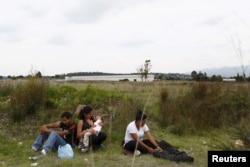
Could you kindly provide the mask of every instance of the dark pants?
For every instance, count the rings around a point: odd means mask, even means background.
[[[91,143],[90,144],[94,147],[92,148],[96,148],[100,147],[101,144],[105,141],[107,136],[106,135],[104,132],[99,132],[98,136],[94,134],[93,134],[90,136],[91,140],[90,139]]]
[[[125,144],[125,146],[124,146],[126,150],[133,152],[135,151],[136,147],[136,141],[134,140],[131,141]],[[150,147],[154,149],[157,148],[148,140],[142,140],[143,143]],[[138,144],[137,149],[138,150],[142,153],[148,153],[148,151],[142,146]]]

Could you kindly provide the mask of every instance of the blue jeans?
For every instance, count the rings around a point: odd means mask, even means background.
[[[40,148],[45,140],[47,140],[44,145],[43,148],[46,152],[47,153],[51,151],[52,149],[53,148],[58,149],[59,145],[63,146],[67,144],[65,140],[59,135],[55,132],[50,132],[52,133],[47,133],[41,134],[36,138],[32,146],[38,149]]]

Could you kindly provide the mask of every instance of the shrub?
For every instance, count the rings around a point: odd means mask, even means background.
[[[78,93],[77,89],[71,86],[67,86],[63,85],[65,86],[61,86],[57,88],[57,92],[56,97],[52,97],[52,99],[56,99],[54,101],[58,102],[58,105],[59,109],[64,109],[68,110],[75,109],[75,107],[79,104],[77,100],[78,100],[78,96],[77,92]]]
[[[163,126],[167,126],[173,123],[172,120],[173,122],[172,118],[174,117],[174,110],[171,105],[170,101],[168,100],[169,96],[169,94],[167,90],[165,89],[160,92],[160,105],[159,118],[159,122],[160,126],[165,127]],[[171,107],[171,111],[170,109]]]
[[[137,112],[139,109],[143,110],[143,105],[142,101],[137,97],[139,96],[123,95],[125,96],[121,97],[118,103],[110,103],[107,108],[104,109],[104,117],[105,115],[107,119],[108,129],[108,133],[109,141],[112,142],[117,142],[120,144],[123,139],[124,135],[124,133],[129,122],[133,121]]]
[[[20,122],[26,116],[35,114],[39,108],[44,106],[45,96],[45,84],[46,83],[41,80],[36,78],[30,77],[27,82],[21,85],[17,86],[13,92],[12,92],[10,100],[11,114],[12,119],[16,122]]]
[[[0,80],[1,81],[0,84],[0,97],[5,97],[11,94],[12,90],[13,90],[13,86],[8,82],[6,82],[8,81],[4,82]]]
[[[203,82],[201,83],[193,84],[190,90],[183,96],[169,97],[168,90],[162,90],[160,96],[160,108],[159,115],[160,125],[163,127],[176,125],[177,124],[184,125],[183,128],[190,128],[194,131],[199,129],[201,130],[213,128],[219,128],[224,125],[235,125],[235,123],[239,123],[241,119],[249,116],[249,107],[250,107],[248,94],[250,93],[249,89],[243,85],[233,85],[233,84],[229,86],[223,85],[225,83],[207,83]],[[186,121],[187,123],[182,122]]]
[[[112,91],[107,91],[109,90],[102,89],[89,85],[83,90],[79,91],[78,95],[79,99],[78,97],[79,104],[87,104],[92,106],[95,108],[101,108],[105,106],[108,106],[113,100],[114,102],[116,98],[119,98],[119,94]]]
[[[198,82],[198,84],[194,84],[192,87],[191,91],[193,96],[194,97],[198,99],[206,98],[204,97],[207,95],[208,87],[206,83],[204,82]]]
[[[250,149],[250,127],[249,116],[248,119],[242,119],[240,123],[241,124],[238,124],[232,128],[230,130],[229,134],[231,134],[232,139],[237,140],[239,139],[243,141],[244,145],[243,148],[248,149]]]

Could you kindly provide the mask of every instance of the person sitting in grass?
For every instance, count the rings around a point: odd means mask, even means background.
[[[136,151],[137,156],[138,155],[141,153],[153,153],[154,150],[157,149],[160,151],[162,151],[162,149],[158,144],[154,138],[151,134],[148,127],[146,123],[147,117],[148,116],[141,111],[139,111],[136,116],[134,121],[130,122],[127,127],[126,129],[123,147],[128,151],[132,152]],[[143,139],[145,133],[147,139]],[[137,144],[138,141],[138,146]]]
[[[139,155],[142,153],[151,153],[154,157],[167,159],[168,160],[179,162],[183,161],[184,162],[193,162],[194,158],[188,155],[184,151],[180,151],[175,147],[170,144],[164,140],[159,141],[159,142],[155,140],[153,136],[152,136],[146,123],[147,117],[147,115],[141,111],[139,111],[135,118],[135,120],[129,123],[126,129],[123,147],[125,152],[123,153],[128,154],[130,154],[134,152],[135,155]],[[145,133],[147,139],[143,139]]]
[[[35,156],[30,158],[31,159],[37,159],[44,155],[48,154],[52,149],[58,150],[59,145],[63,146],[67,144],[67,143],[71,145],[72,146],[74,145],[75,137],[76,125],[73,120],[72,118],[72,114],[69,112],[63,112],[61,116],[61,121],[56,122],[54,123],[46,124],[42,125],[40,129],[40,133],[35,140],[33,144],[31,149],[34,151],[38,151],[42,146],[43,142],[44,143],[43,147],[39,154]]]
[[[77,138],[80,140],[79,147],[83,153],[89,151],[90,145],[92,145],[93,149],[100,148],[102,144],[105,140],[106,139],[106,135],[105,133],[100,131],[103,124],[103,121],[100,116],[93,117],[93,110],[90,106],[86,105],[80,110],[79,115],[79,120],[77,124]]]

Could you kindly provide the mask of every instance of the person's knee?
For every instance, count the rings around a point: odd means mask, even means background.
[[[108,136],[104,133],[100,133],[100,138],[104,139],[104,141],[107,137]]]
[[[50,133],[49,137],[55,137],[59,135],[57,133],[53,131],[53,132]]]

